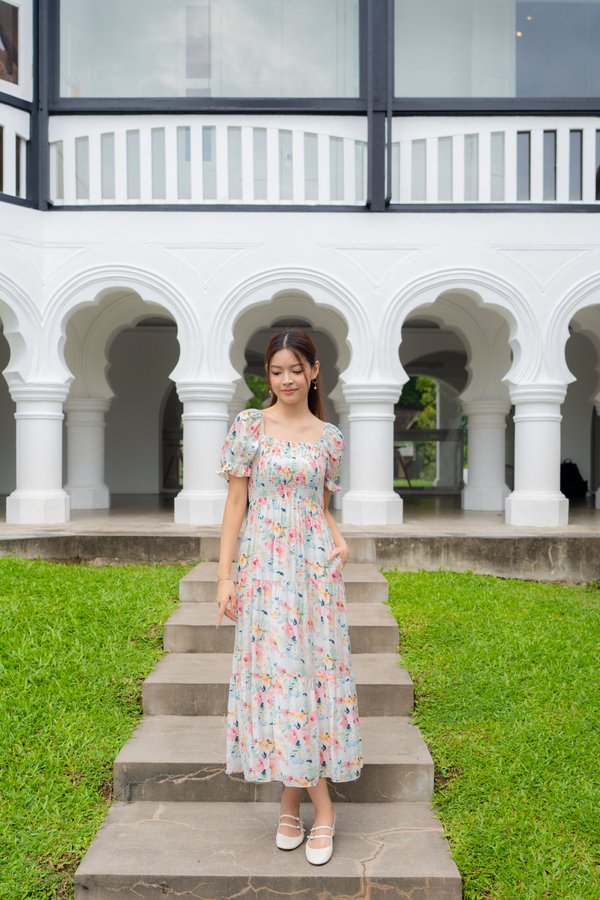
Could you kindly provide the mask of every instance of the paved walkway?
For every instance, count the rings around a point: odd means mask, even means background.
[[[586,502],[580,501],[571,505],[568,526],[559,528],[517,527],[504,524],[504,513],[461,511],[458,498],[441,496],[437,497],[409,497],[404,500],[404,524],[389,526],[365,526],[341,525],[342,531],[347,534],[394,536],[420,535],[424,536],[453,535],[535,535],[600,536],[600,510],[594,509],[591,498]],[[218,535],[219,526],[188,526],[174,523],[172,500],[160,501],[154,496],[121,496],[114,497],[111,510],[73,511],[70,523],[55,525],[18,526],[6,523],[4,517],[4,498],[0,498],[0,539],[16,536],[32,536],[54,534],[133,534],[181,536]],[[341,512],[335,510],[334,515],[339,521]]]

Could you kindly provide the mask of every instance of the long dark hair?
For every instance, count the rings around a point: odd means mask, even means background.
[[[317,349],[310,335],[305,331],[298,331],[294,330],[276,333],[270,340],[265,353],[265,367],[267,382],[269,383],[269,372],[272,358],[279,350],[288,349],[294,354],[303,368],[306,363],[313,367],[317,359]],[[325,420],[324,407],[321,392],[321,379],[317,377],[317,384],[316,389],[312,383],[308,382],[308,405],[311,412],[321,420]],[[277,401],[273,394],[269,406],[273,406]],[[305,372],[305,379],[309,380]]]

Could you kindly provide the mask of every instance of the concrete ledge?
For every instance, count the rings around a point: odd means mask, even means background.
[[[492,535],[481,535],[457,532],[425,535],[395,534],[377,534],[345,535],[351,546],[351,560],[359,562],[353,553],[353,543],[363,559],[372,552],[371,558],[375,565],[385,569],[471,571],[475,573],[544,581],[587,582],[600,579],[600,533],[567,534],[563,533]],[[178,534],[77,534],[61,532],[51,534],[37,533],[0,537],[0,556],[113,565],[132,563],[152,564],[169,563],[197,564],[199,560],[216,560],[218,553],[218,536],[211,534],[184,535]]]

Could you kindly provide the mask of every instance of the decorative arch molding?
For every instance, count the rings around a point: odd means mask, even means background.
[[[587,312],[589,307],[600,305],[600,275],[596,274],[583,280],[577,285],[558,303],[549,319],[547,338],[548,352],[560,362],[562,378],[565,384],[572,382],[574,378],[567,365],[565,355],[565,349],[569,334],[569,327],[572,320],[577,314],[585,310],[588,328],[578,330],[585,330],[589,335],[593,335],[590,325],[591,311]]]
[[[72,315],[84,306],[98,304],[109,291],[133,292],[144,302],[162,308],[172,317],[177,326],[177,335],[181,350],[179,361],[170,376],[172,380],[193,381],[204,352],[204,343],[195,311],[186,297],[164,278],[136,267],[119,265],[111,267],[101,266],[89,269],[75,276],[50,298],[42,322],[44,341],[44,354],[56,379],[60,381],[70,381],[72,376],[64,357],[67,323]]]
[[[464,294],[457,295],[453,290],[440,295],[426,315],[437,323],[448,328],[460,337],[467,353],[467,383],[461,395],[462,402],[469,402],[485,397],[489,399],[508,401],[508,389],[504,381],[511,365],[508,341],[505,331],[506,320],[490,309],[483,306]],[[471,308],[465,308],[462,301],[467,299]]]
[[[347,366],[344,370],[344,380],[365,380],[373,367],[372,349],[374,342],[371,325],[365,309],[346,287],[328,276],[303,268],[282,268],[265,271],[246,280],[227,296],[219,308],[212,327],[208,344],[208,361],[211,374],[219,373],[219,380],[239,379],[240,373],[230,359],[230,355],[235,338],[236,326],[244,315],[244,334],[248,331],[247,337],[256,330],[261,311],[276,300],[291,295],[303,298],[303,312],[306,317],[310,302],[313,310],[325,309],[340,317],[347,331],[345,339],[350,348]],[[332,318],[324,327],[340,348],[340,358],[344,359],[343,349],[340,345],[340,329],[334,330]],[[227,347],[226,363],[217,355],[222,353]],[[324,316],[318,315],[320,327]]]
[[[124,292],[116,292],[96,309],[88,306],[80,309],[70,317],[67,324],[72,326],[65,347],[65,359],[75,378],[70,391],[70,399],[92,397],[110,400],[113,394],[108,382],[107,374],[109,362],[108,357],[112,340],[122,328],[135,325],[149,315],[166,313],[164,307],[142,300],[138,293]],[[77,322],[78,317],[91,310],[93,315],[88,322]]]
[[[14,281],[0,272],[0,320],[2,324],[4,336],[9,344],[10,352],[10,361],[3,374],[9,386],[29,380],[30,375],[36,364],[36,358],[39,351],[39,337],[41,332],[39,312],[30,298]]]
[[[541,366],[542,348],[537,335],[537,326],[534,314],[521,295],[512,285],[495,275],[476,269],[448,269],[431,273],[408,284],[393,298],[384,316],[381,331],[381,353],[385,358],[394,360],[396,377],[403,382],[408,379],[398,358],[398,349],[402,340],[402,326],[407,317],[418,309],[432,305],[444,294],[455,291],[472,298],[479,307],[492,309],[501,315],[509,327],[508,343],[513,353],[512,367],[503,379],[514,383],[532,380]]]

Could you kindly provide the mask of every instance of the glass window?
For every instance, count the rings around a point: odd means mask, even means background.
[[[0,5],[0,80],[18,84],[18,9],[13,5],[1,0]]]
[[[597,97],[600,93],[600,67],[597,62],[600,33],[600,0],[419,0],[395,0],[395,92],[398,97],[503,97],[524,98]]]
[[[182,97],[186,96],[353,97],[359,94],[358,0],[176,0],[61,0],[60,35],[60,95],[67,97]]]

